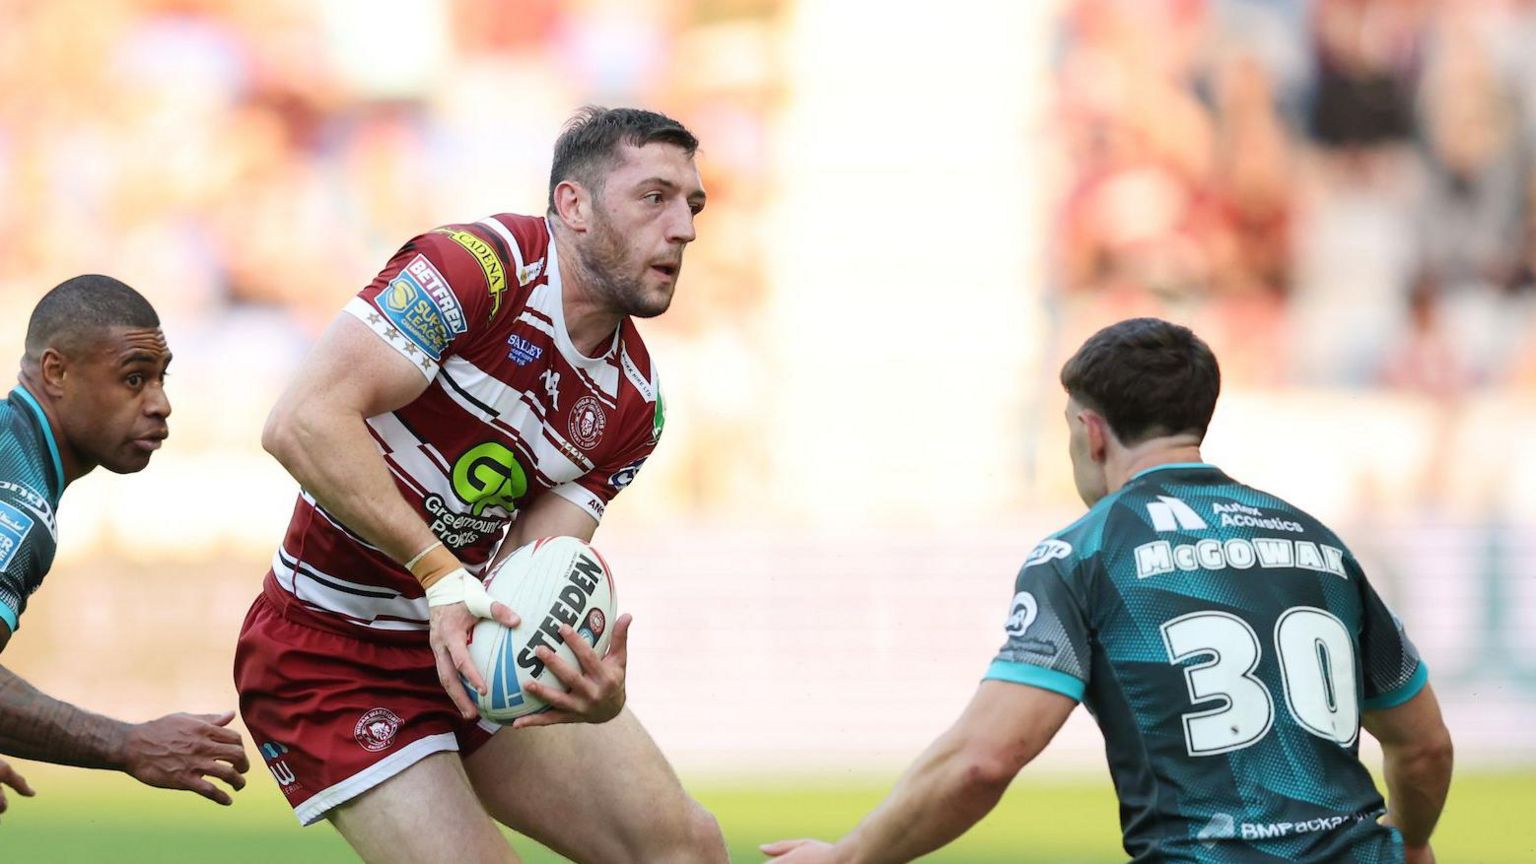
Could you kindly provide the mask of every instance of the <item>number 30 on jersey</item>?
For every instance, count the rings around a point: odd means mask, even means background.
[[[1176,664],[1205,655],[1210,659],[1183,668],[1192,704],[1221,698],[1226,704],[1210,710],[1186,712],[1182,718],[1190,756],[1212,755],[1243,749],[1256,743],[1268,733],[1274,718],[1274,699],[1269,689],[1253,674],[1261,658],[1261,641],[1251,626],[1241,618],[1226,612],[1206,611],[1179,616],[1164,623],[1161,628],[1170,663]],[[1295,606],[1279,616],[1273,633],[1287,707],[1294,720],[1309,733],[1345,746],[1353,743],[1358,733],[1359,721],[1353,641],[1341,620],[1322,609]]]

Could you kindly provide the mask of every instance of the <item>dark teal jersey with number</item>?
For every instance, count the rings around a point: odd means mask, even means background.
[[[57,543],[56,508],[63,489],[63,470],[57,445],[41,407],[25,389],[17,387],[0,406],[0,618],[15,632],[28,600],[52,565]]]
[[[1104,734],[1109,765],[1119,799],[1125,846],[1136,862],[1402,862],[1400,837],[1377,823],[1384,802],[1357,756],[1361,711],[1401,705],[1424,688],[1427,672],[1415,649],[1338,536],[1313,518],[1273,496],[1235,482],[1212,465],[1179,463],[1143,471],[1074,524],[1037,545],[1017,578],[1004,645],[985,677],[1048,689],[1084,702]]]

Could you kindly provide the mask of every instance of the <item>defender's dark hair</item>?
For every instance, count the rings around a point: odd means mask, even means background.
[[[596,195],[600,194],[608,170],[617,162],[620,145],[626,144],[638,147],[653,143],[669,144],[682,148],[691,158],[698,148],[698,139],[679,122],[659,113],[633,108],[610,109],[599,106],[586,106],[579,110],[568,122],[555,144],[549,187],[548,208],[554,213],[554,190],[563,180],[574,180]]]
[[[51,290],[38,302],[31,315],[25,339],[25,356],[35,362],[49,346],[70,353],[83,347],[100,330],[113,327],[154,328],[160,326],[160,320],[150,303],[134,289],[112,277],[95,274],[87,274],[68,279]]]
[[[1075,401],[1103,415],[1118,439],[1127,447],[1153,437],[1190,432],[1204,439],[1221,388],[1218,362],[1208,345],[1187,328],[1156,318],[1127,319],[1099,331],[1086,341],[1060,371],[1061,384]]]

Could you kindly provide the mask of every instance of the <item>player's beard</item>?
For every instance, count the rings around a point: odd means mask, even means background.
[[[655,317],[666,311],[670,304],[671,291],[646,292],[643,280],[651,269],[635,261],[623,237],[599,207],[595,212],[593,227],[582,255],[582,264],[591,282],[614,308],[626,315],[641,318]]]

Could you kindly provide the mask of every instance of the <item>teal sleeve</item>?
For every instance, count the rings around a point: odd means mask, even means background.
[[[1060,694],[1080,702],[1086,689],[1086,682],[1066,673],[1032,664],[993,660],[982,680],[995,680],[1031,686]]]
[[[1427,665],[1421,659],[1414,673],[1406,682],[1394,689],[1362,700],[1362,708],[1367,711],[1388,709],[1404,704],[1422,691],[1428,681]]]

